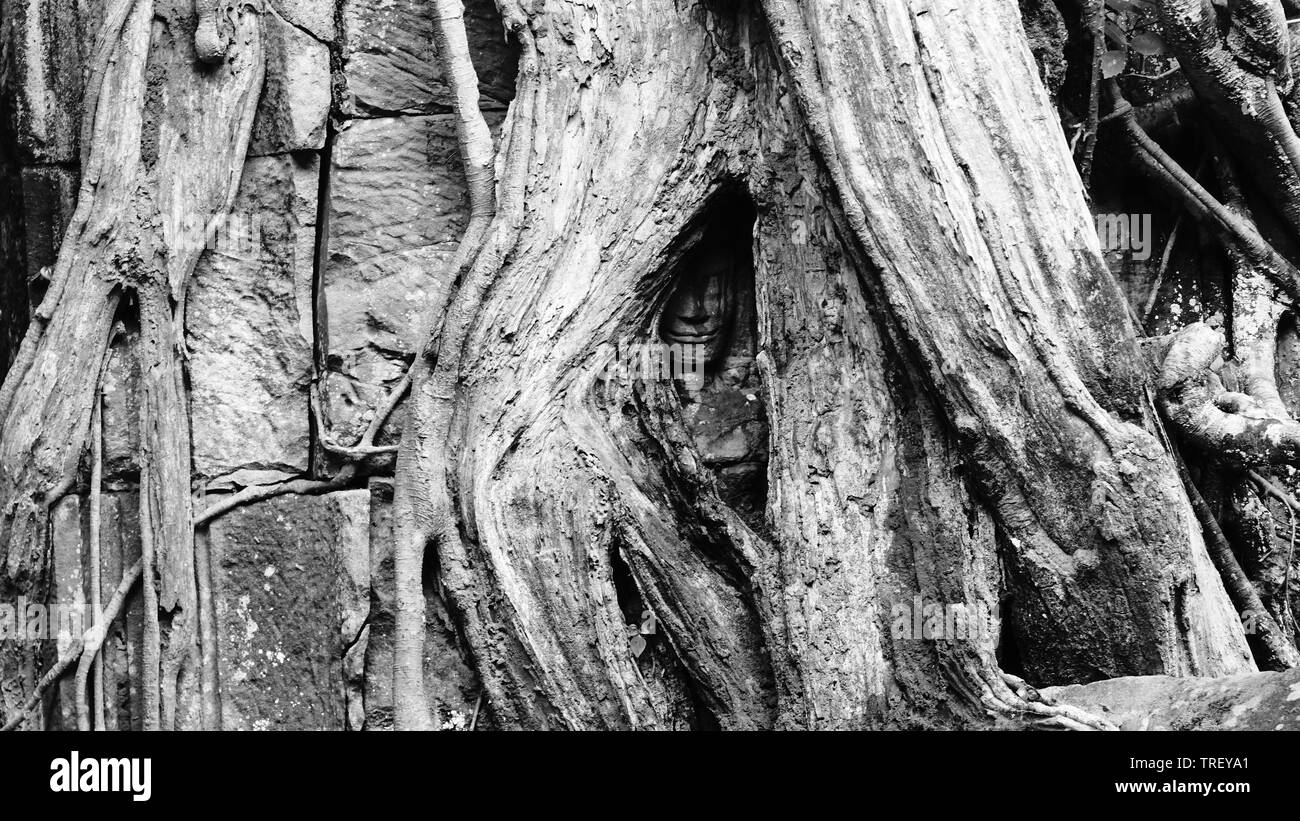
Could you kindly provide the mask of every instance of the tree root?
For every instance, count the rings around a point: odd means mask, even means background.
[[[955,655],[943,655],[942,662],[949,680],[973,704],[978,705],[989,718],[1006,720],[1035,729],[1052,729],[1082,731],[1098,731],[1117,730],[1116,726],[1107,720],[1070,705],[1060,704],[1018,677],[1002,671],[992,659],[982,652],[978,652],[978,658],[971,658],[972,652],[960,652]]]
[[[160,729],[161,716],[160,709],[161,635],[158,615],[159,603],[155,579],[157,565],[151,528],[142,522],[140,530],[143,573],[143,593],[144,605],[142,663],[143,718],[142,730],[151,731]],[[142,499],[146,497],[149,483],[148,474],[142,469],[139,492]]]
[[[1260,491],[1275,498],[1285,506],[1289,515],[1290,525],[1290,533],[1286,563],[1281,593],[1283,611],[1289,623],[1287,628],[1293,638],[1300,638],[1300,628],[1292,611],[1290,592],[1295,554],[1297,529],[1297,514],[1300,510],[1300,500],[1259,473],[1252,470],[1247,475]]]
[[[352,446],[343,445],[333,438],[323,418],[318,402],[312,401],[312,411],[319,434],[319,442],[325,450],[352,460],[360,460],[370,456],[396,453],[399,446],[376,446],[374,442],[387,420],[410,389],[413,366],[408,368],[399,382],[376,408],[374,417],[358,443]]]
[[[102,477],[102,398],[97,391],[92,416],[91,445],[92,461],[89,494],[89,543],[91,611],[95,619],[94,628],[102,631],[101,610],[101,552],[100,548]],[[86,664],[86,658],[78,665],[75,690],[78,730],[90,731],[92,714],[95,729],[104,729],[104,702],[102,662],[97,645],[90,654],[90,665]],[[86,703],[87,677],[93,672],[94,680],[90,695],[90,705]]]
[[[286,494],[315,495],[343,489],[351,482],[356,472],[354,466],[348,465],[333,478],[326,480],[297,479],[269,485],[250,486],[210,506],[194,519],[195,528],[207,525],[213,520],[236,508]]]
[[[1300,424],[1291,419],[1272,416],[1262,400],[1248,394],[1226,391],[1214,367],[1220,356],[1224,341],[1221,333],[1200,322],[1186,326],[1174,335],[1156,381],[1158,403],[1164,416],[1185,439],[1216,459],[1248,467],[1273,464],[1300,464]]]
[[[394,663],[394,710],[397,729],[426,729],[432,726],[423,679],[424,620],[425,604],[422,583],[424,549],[431,538],[459,538],[451,519],[445,482],[447,458],[442,452],[450,422],[452,391],[470,326],[499,270],[500,248],[486,248],[485,240],[497,214],[495,146],[479,105],[478,78],[470,56],[461,0],[435,0],[435,38],[445,81],[452,88],[458,139],[470,198],[470,219],[451,263],[455,288],[445,311],[427,321],[425,348],[408,373],[412,395],[412,410],[404,431],[396,469],[394,508],[396,541],[394,561],[397,606]],[[507,186],[522,189],[526,146],[519,146],[518,160],[506,169]],[[531,115],[531,95],[525,92],[516,99],[512,116],[525,123]],[[421,436],[435,437],[439,461],[430,466],[423,463]],[[531,60],[526,48],[520,66],[521,77],[528,73]],[[427,474],[418,480],[414,472]]]
[[[107,627],[117,618],[132,587],[143,576],[144,560],[140,559],[125,571],[116,590],[102,613],[96,615],[96,625],[85,632],[59,661],[45,673],[23,707],[0,728],[0,732],[15,730],[39,704],[46,690],[61,678],[74,661],[78,661],[78,681],[84,682],[83,672],[97,655],[105,639]]]
[[[1115,108],[1109,117],[1121,122],[1134,159],[1172,196],[1183,203],[1188,213],[1212,231],[1228,249],[1238,252],[1250,263],[1271,279],[1296,302],[1300,302],[1300,271],[1267,242],[1254,225],[1216,198],[1149,136],[1137,121],[1134,108],[1123,96],[1113,79],[1107,85]]]

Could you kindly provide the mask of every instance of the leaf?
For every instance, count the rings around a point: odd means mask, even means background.
[[[656,632],[656,619],[653,613],[646,611],[645,617],[640,627],[640,633],[644,635],[654,635]]]
[[[647,643],[646,639],[639,635],[632,637],[630,643],[631,649],[635,657],[640,657],[647,647]]]
[[[1101,63],[1102,74],[1104,78],[1109,79],[1118,76],[1124,69],[1127,62],[1127,56],[1126,52],[1118,50],[1113,50],[1105,53],[1102,58]]]
[[[1106,20],[1104,27],[1104,35],[1116,45],[1122,47],[1126,46],[1128,41],[1128,36],[1125,30],[1112,21]]]
[[[1158,56],[1166,52],[1167,48],[1163,40],[1155,34],[1148,32],[1144,32],[1133,37],[1130,43],[1130,47],[1135,51],[1145,56]]]

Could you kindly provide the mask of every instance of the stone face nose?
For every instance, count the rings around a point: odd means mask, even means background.
[[[687,289],[680,295],[675,317],[686,324],[701,324],[709,318],[703,300],[697,292]]]

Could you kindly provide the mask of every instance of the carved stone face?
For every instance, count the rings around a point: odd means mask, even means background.
[[[705,361],[712,363],[720,359],[726,352],[735,311],[734,278],[733,261],[726,248],[715,245],[701,250],[690,269],[684,272],[666,306],[661,320],[660,335],[666,341],[672,343],[705,345]]]

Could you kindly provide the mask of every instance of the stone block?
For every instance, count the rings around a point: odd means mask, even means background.
[[[190,361],[194,470],[197,477],[255,483],[306,472],[309,446],[308,392],[314,343],[311,327],[316,208],[319,175],[318,154],[309,153],[249,159],[228,224],[231,230],[219,234],[194,271],[187,308],[187,333]]]
[[[214,521],[208,530],[217,621],[223,729],[344,729],[348,709],[344,657],[357,638],[368,609],[369,492],[361,489],[318,496],[287,495],[237,509]]]

